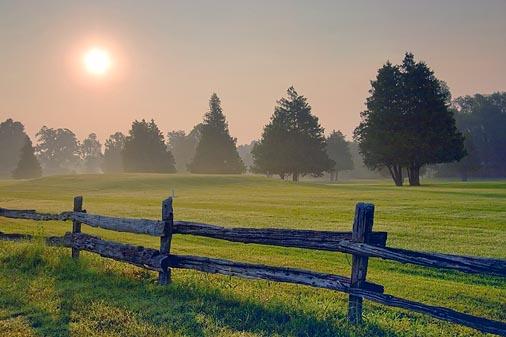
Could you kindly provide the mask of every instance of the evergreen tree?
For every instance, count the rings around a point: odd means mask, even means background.
[[[376,80],[372,82],[371,96],[367,100],[367,110],[361,113],[362,121],[355,130],[354,135],[355,140],[359,143],[360,151],[364,158],[364,162],[370,169],[380,169],[387,167],[396,185],[401,186],[403,181],[402,174],[402,167],[407,169],[410,185],[415,186],[420,185],[420,170],[423,165],[455,161],[461,159],[465,154],[462,135],[456,128],[454,115],[450,107],[450,93],[445,83],[437,79],[431,69],[423,62],[415,62],[412,54],[407,53],[401,66],[394,66],[388,62],[379,70]]]
[[[0,179],[5,179],[10,178],[20,159],[21,150],[25,144],[25,139],[27,136],[24,130],[24,127],[22,123],[15,121],[9,118],[0,124]]]
[[[236,148],[236,139],[230,136],[227,123],[221,107],[221,102],[217,95],[213,93],[209,102],[209,110],[205,115],[200,131],[200,138],[195,152],[195,156],[189,166],[190,172],[195,173],[230,174],[239,174],[244,172],[245,168]]]
[[[326,140],[327,145],[326,150],[328,157],[336,163],[330,170],[330,181],[337,181],[338,177],[338,172],[340,171],[353,169],[353,162],[351,154],[348,143],[345,138],[341,131],[332,131],[328,138]]]
[[[104,153],[103,164],[102,168],[105,173],[113,173],[124,172],[123,165],[123,160],[122,155],[124,147],[125,140],[125,136],[122,132],[117,132],[109,136],[105,143],[105,148]]]
[[[34,153],[35,151],[32,145],[32,143],[28,136],[25,137],[25,142],[21,150],[20,158],[16,168],[12,173],[12,177],[15,179],[21,179],[36,178],[42,176],[42,169],[39,162],[36,157]]]
[[[171,152],[167,150],[163,136],[153,119],[148,124],[144,119],[141,121],[134,121],[127,137],[126,136],[123,152],[123,165],[125,172],[162,173],[173,173],[176,171],[174,158]]]
[[[288,97],[278,101],[273,115],[269,124],[265,126],[260,141],[254,145],[252,152],[254,161],[254,172],[270,174],[278,174],[283,179],[287,174],[291,174],[293,181],[298,181],[300,175],[311,174],[317,176],[330,169],[334,164],[325,151],[326,143],[323,133],[324,129],[319,125],[317,117],[311,114],[311,108],[304,96],[299,95],[294,88],[290,87],[287,91]]]

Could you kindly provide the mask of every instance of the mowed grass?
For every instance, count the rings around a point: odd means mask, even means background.
[[[39,242],[22,243],[0,242],[0,336],[484,336],[475,330],[365,301],[363,327],[353,327],[346,322],[347,298],[345,294],[302,286],[205,274],[193,271],[173,270],[173,284],[166,287],[157,286],[155,273],[87,253],[76,263],[70,258],[68,249],[46,247]],[[123,174],[64,176],[22,181],[0,181],[0,208],[35,209],[41,212],[58,212],[71,210],[74,195],[84,195],[84,207],[89,213],[125,217],[160,219],[162,200],[175,192],[174,208],[175,219],[202,222],[232,227],[263,227],[350,231],[356,204],[361,201],[374,203],[376,207],[374,230],[389,232],[388,245],[408,249],[500,258],[506,258],[506,181],[460,182],[426,181],[423,187],[394,187],[390,181],[363,181],[334,184],[296,183],[249,176],[219,176]],[[492,319],[506,321],[506,279],[424,268],[371,258],[367,280],[385,285],[385,293]],[[175,235],[171,250],[176,254],[210,256],[263,264],[295,267],[349,276],[351,257],[345,254],[256,245],[248,245],[196,237]],[[42,235],[61,235],[71,229],[71,222],[37,222],[0,218],[0,232]],[[159,238],[100,230],[83,225],[83,232],[122,242],[158,248]]]

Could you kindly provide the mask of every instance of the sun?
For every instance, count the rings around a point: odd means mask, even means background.
[[[109,54],[106,50],[99,48],[93,48],[86,52],[83,59],[85,67],[88,72],[92,74],[98,75],[102,75],[106,73],[110,69],[111,65],[111,59]]]

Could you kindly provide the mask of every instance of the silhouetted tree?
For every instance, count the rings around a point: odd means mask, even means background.
[[[340,171],[353,169],[353,162],[351,154],[348,143],[345,138],[341,131],[332,131],[329,136],[326,140],[327,145],[326,150],[328,157],[335,162],[334,166],[330,168],[330,181],[337,181],[338,177],[338,172]]]
[[[141,121],[134,121],[127,137],[126,136],[123,152],[123,166],[126,172],[162,173],[172,173],[176,172],[174,158],[171,152],[167,150],[163,136],[153,119],[148,124],[144,119]]]
[[[265,126],[260,141],[256,143],[252,151],[254,162],[254,171],[269,174],[279,174],[282,179],[288,174],[292,174],[292,181],[298,181],[300,175],[311,174],[317,176],[330,169],[334,164],[325,151],[326,146],[323,128],[319,125],[317,117],[311,114],[311,108],[304,96],[299,95],[294,88],[290,87],[287,91],[288,97],[278,101],[273,115],[269,124]]]
[[[79,153],[79,143],[74,133],[68,129],[61,128],[57,129],[49,128],[47,126],[43,126],[36,135],[38,138],[38,143],[36,147],[36,151],[37,157],[42,166],[43,170],[46,174],[62,174],[75,173],[79,165],[80,158]]]
[[[102,146],[98,140],[95,133],[91,133],[86,139],[84,139],[80,146],[80,153],[85,173],[100,173],[103,159],[103,155],[101,150]]]
[[[228,126],[221,107],[221,102],[217,95],[213,93],[209,102],[209,110],[205,115],[200,131],[200,138],[195,152],[195,156],[189,166],[190,172],[195,173],[230,174],[239,174],[245,171],[244,165],[238,154],[236,147],[236,139],[230,136]]]
[[[11,178],[12,172],[16,167],[20,158],[21,150],[25,143],[26,134],[22,123],[16,122],[9,118],[0,124],[0,179],[4,179]]]
[[[354,137],[359,144],[361,153],[367,166],[372,169],[379,169],[387,167],[396,185],[402,186],[402,166],[407,168],[410,185],[415,186],[420,185],[420,170],[423,165],[455,161],[461,159],[465,154],[462,135],[456,128],[454,115],[450,108],[450,93],[445,83],[437,79],[431,69],[423,62],[415,62],[412,54],[407,53],[401,66],[394,66],[388,62],[379,70],[376,80],[372,82],[371,96],[367,100],[367,110],[361,113],[362,121],[355,130]]]
[[[201,124],[197,124],[187,136],[183,130],[177,131],[172,131],[168,133],[167,138],[167,145],[168,149],[172,152],[175,158],[176,164],[176,168],[178,172],[183,172],[188,171],[188,166],[192,160],[195,154],[196,148],[200,138],[200,134]]]
[[[124,147],[125,140],[125,136],[122,132],[117,132],[109,136],[105,143],[104,155],[102,168],[105,173],[115,173],[124,172],[123,165],[123,159],[122,155]]]
[[[23,179],[36,178],[42,176],[42,169],[39,162],[34,154],[35,150],[32,145],[31,139],[27,135],[25,138],[25,143],[22,148],[20,158],[18,163],[15,169],[12,173],[12,177],[15,179]]]

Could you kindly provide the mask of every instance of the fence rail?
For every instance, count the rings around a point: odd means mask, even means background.
[[[171,268],[194,269],[202,272],[229,275],[250,279],[265,279],[280,282],[287,282],[334,290],[349,294],[348,320],[356,325],[362,321],[362,299],[366,299],[386,305],[405,309],[429,315],[436,318],[474,328],[483,332],[506,335],[506,323],[457,312],[447,308],[432,306],[384,294],[384,286],[366,281],[369,257],[374,257],[433,268],[458,270],[466,273],[492,275],[506,277],[506,260],[413,251],[395,248],[386,247],[387,232],[372,232],[374,209],[372,204],[357,204],[352,232],[344,232],[280,229],[233,228],[184,221],[173,221],[172,197],[162,202],[162,220],[136,219],[121,218],[89,214],[82,208],[82,197],[75,197],[73,212],[65,212],[58,214],[39,213],[33,210],[16,210],[0,208],[0,217],[41,221],[58,220],[63,221],[72,220],[72,232],[60,237],[46,237],[47,244],[72,248],[72,256],[77,259],[81,250],[93,252],[102,256],[159,272],[159,285],[170,283]],[[294,268],[276,267],[206,257],[177,255],[170,253],[172,234],[193,235],[244,243],[249,243],[347,253],[353,255],[351,278]],[[98,237],[81,233],[81,224],[115,231],[149,235],[160,237],[160,250],[104,240]],[[0,238],[10,240],[30,239],[30,235],[18,234],[4,234],[0,231]]]

